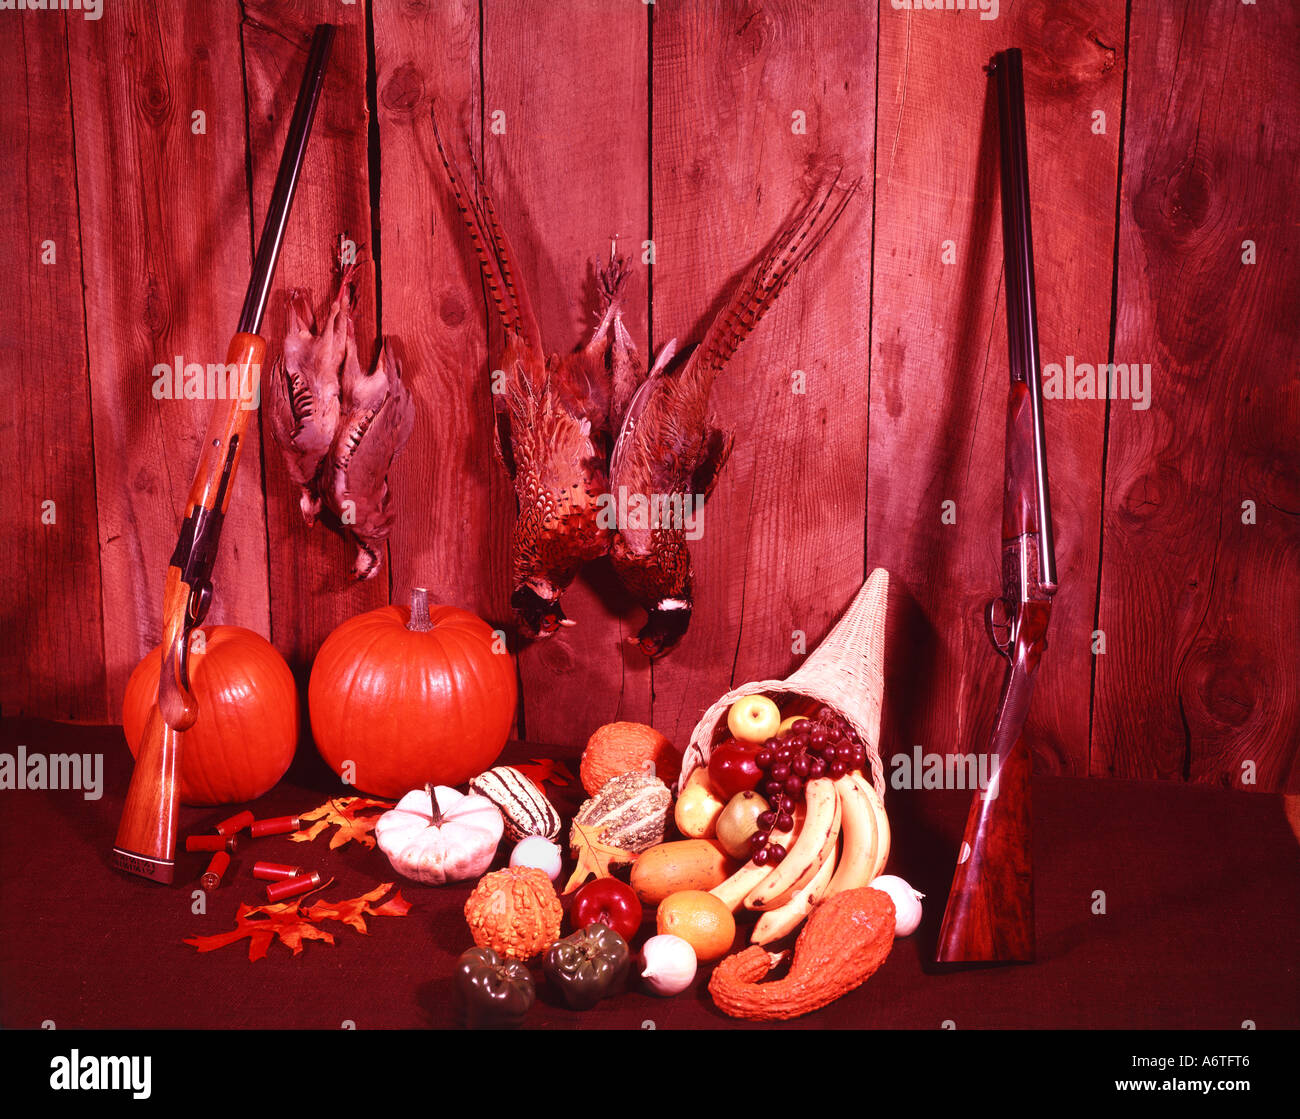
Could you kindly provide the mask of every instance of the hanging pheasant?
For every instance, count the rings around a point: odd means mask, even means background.
[[[511,602],[525,637],[547,637],[571,622],[562,609],[560,597],[584,564],[608,552],[611,528],[600,523],[601,498],[608,492],[608,457],[612,440],[611,385],[607,359],[610,327],[626,273],[602,274],[603,307],[600,320],[584,345],[568,355],[547,354],[525,287],[517,281],[512,253],[476,167],[471,160],[472,177],[469,184],[444,146],[434,113],[434,135],[442,164],[480,265],[489,299],[501,327],[499,340],[494,337],[491,364],[499,383],[493,383],[496,449],[513,482],[519,506],[513,537],[513,582]]]
[[[647,623],[633,640],[647,656],[658,657],[674,648],[688,628],[693,608],[693,579],[687,532],[692,509],[696,515],[711,493],[732,448],[733,434],[714,427],[708,413],[712,385],[743,341],[772,306],[801,263],[813,253],[840,216],[859,183],[841,188],[838,175],[823,185],[799,215],[782,230],[746,274],[705,335],[703,342],[681,361],[674,362],[675,342],[669,342],[621,415],[621,422],[610,465],[611,490],[620,503],[619,525],[609,549],[613,566],[623,584],[648,612]],[[615,353],[630,341],[616,330]]]
[[[359,365],[354,320],[356,263],[339,270],[338,290],[322,328],[318,332],[306,291],[291,292],[283,354],[273,363],[268,411],[273,433],[282,450],[290,477],[300,490],[300,506],[308,527],[313,526],[323,503],[334,513],[340,527],[357,543],[358,553],[353,570],[358,580],[374,577],[382,561],[381,547],[393,524],[386,473],[411,434],[414,416],[411,398],[387,339],[383,343],[374,370],[368,374]]]
[[[301,512],[308,527],[312,527],[321,508],[320,477],[322,464],[333,443],[339,420],[339,374],[344,358],[353,298],[354,265],[340,273],[338,290],[322,329],[318,333],[308,293],[298,288],[290,292],[283,350],[273,363],[267,412],[274,437],[281,447],[291,480],[299,487]]]

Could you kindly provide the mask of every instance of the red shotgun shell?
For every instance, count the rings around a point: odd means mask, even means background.
[[[313,872],[309,874],[275,883],[267,887],[268,902],[277,902],[307,893],[319,886],[321,882],[321,876],[319,872]]]
[[[187,836],[185,842],[185,851],[190,852],[227,851],[233,853],[237,847],[237,838],[233,835],[227,837],[219,834],[211,835],[195,835]]]
[[[255,818],[251,811],[246,810],[217,824],[215,830],[222,835],[232,835],[253,823]]]
[[[230,853],[223,850],[215,853],[201,879],[201,884],[204,890],[208,892],[214,891],[220,886],[222,878],[231,861]]]
[[[260,880],[279,881],[301,877],[308,874],[304,868],[264,861],[258,861],[253,865],[252,872],[253,877]]]
[[[265,836],[285,834],[302,829],[302,823],[299,817],[286,816],[282,817],[254,821],[251,825],[250,831],[253,838]]]

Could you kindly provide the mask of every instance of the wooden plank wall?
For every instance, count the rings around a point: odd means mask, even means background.
[[[277,451],[250,437],[226,530],[212,616],[267,633],[304,677],[316,648],[338,621],[421,586],[506,627],[513,493],[493,454],[481,285],[435,160],[428,111],[484,166],[551,351],[571,350],[592,325],[591,266],[616,234],[636,265],[627,325],[643,348],[697,341],[729,286],[831,164],[864,183],[839,226],[743,348],[714,393],[715,414],[739,436],[696,545],[697,613],[685,643],[653,668],[624,642],[643,619],[599,563],[565,597],[576,628],[520,651],[521,729],[537,740],[579,740],[610,718],[647,720],[683,743],[703,708],[731,684],[787,671],[824,634],[872,566],[889,567],[897,588],[886,749],[982,750],[1000,673],[979,616],[996,583],[1006,358],[994,116],[982,65],[1007,44],[1024,49],[1043,362],[1151,364],[1150,408],[1125,400],[1049,399],[1046,413],[1062,588],[1028,731],[1041,772],[1151,777],[1299,791],[1296,325],[1298,282],[1290,176],[1300,144],[1296,13],[1276,4],[1001,3],[998,16],[804,0],[754,4],[715,0],[449,0],[439,3],[230,0],[170,8],[123,0],[90,22],[73,13],[25,13],[0,49],[27,102],[0,125],[14,190],[0,198],[0,224],[20,258],[0,279],[0,329],[16,360],[0,419],[9,462],[0,611],[16,635],[2,653],[4,712],[115,721],[128,672],[158,636],[161,570],[173,544],[208,406],[153,397],[155,363],[218,359],[235,320],[312,25],[327,18],[341,28],[264,331],[278,346],[289,286],[327,302],[343,236],[363,254],[357,329],[363,362],[390,335],[417,403],[416,431],[392,475],[399,513],[382,574],[363,585],[349,579],[352,547],[322,526],[305,529]]]

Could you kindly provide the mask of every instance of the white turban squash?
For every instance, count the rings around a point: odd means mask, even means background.
[[[485,872],[492,862],[503,834],[504,822],[499,809],[488,799],[474,794],[465,795],[447,786],[428,786],[408,793],[376,822],[374,832],[377,844],[387,856],[394,869],[407,878],[431,885],[477,877]]]

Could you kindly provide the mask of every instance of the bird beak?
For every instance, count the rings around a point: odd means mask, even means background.
[[[578,624],[575,620],[567,617],[560,619],[558,623],[561,626],[570,627]]]

